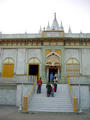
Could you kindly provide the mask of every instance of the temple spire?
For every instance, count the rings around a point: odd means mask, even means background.
[[[46,29],[49,30],[50,30],[50,28],[49,21]]]
[[[62,22],[61,20],[60,30],[63,30],[64,29],[62,23]]]
[[[70,25],[69,26],[68,33],[72,33]]]
[[[40,28],[39,33],[43,32],[42,31],[41,25]]]
[[[51,28],[53,30],[59,30],[59,25],[56,18],[56,13],[54,13],[54,18]]]
[[[54,13],[54,20],[56,20],[56,13]]]

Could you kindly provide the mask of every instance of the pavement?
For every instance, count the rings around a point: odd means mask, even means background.
[[[18,112],[18,108],[15,106],[0,106],[0,120],[90,120],[90,110],[82,112],[83,113],[50,113],[40,112],[36,112],[26,113]]]

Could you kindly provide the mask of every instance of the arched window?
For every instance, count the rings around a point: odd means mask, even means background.
[[[66,72],[70,74],[79,74],[80,72],[80,64],[78,60],[74,58],[71,58],[67,61],[66,66]]]

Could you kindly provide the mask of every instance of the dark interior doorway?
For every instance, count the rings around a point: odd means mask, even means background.
[[[29,65],[29,75],[36,75],[39,79],[39,65]]]
[[[57,75],[58,73],[58,69],[56,68],[49,68],[49,83],[50,81],[50,74],[52,73],[54,77],[56,73]]]

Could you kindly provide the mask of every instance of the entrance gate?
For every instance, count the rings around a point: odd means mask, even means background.
[[[61,70],[60,59],[60,55],[56,54],[58,53],[52,52],[48,55],[47,54],[46,65],[47,79],[47,81],[50,81],[50,74],[53,74],[54,77],[56,73],[58,77],[59,78]]]

